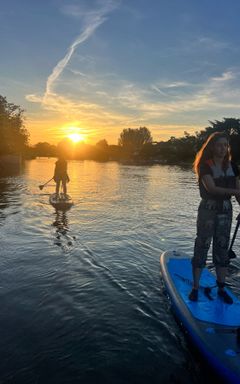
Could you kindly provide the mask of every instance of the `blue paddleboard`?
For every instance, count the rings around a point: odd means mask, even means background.
[[[188,295],[192,287],[192,273],[191,258],[184,253],[175,251],[167,251],[160,255],[160,265],[163,279],[172,304],[173,310],[194,343],[218,374],[228,383],[240,384],[240,300],[232,293],[230,289],[225,288],[233,300],[233,305],[225,304],[218,296],[216,287],[211,289],[210,294],[210,298],[205,294],[204,287],[212,287],[216,285],[216,279],[214,275],[205,268],[202,273],[200,282],[199,297],[197,302],[193,302],[189,300]]]

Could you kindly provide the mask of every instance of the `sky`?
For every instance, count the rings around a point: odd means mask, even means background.
[[[24,109],[25,125],[30,134],[30,144],[44,141],[55,144],[68,135],[78,133],[87,142],[93,144],[105,138],[109,144],[117,144],[122,129],[146,126],[150,130],[154,141],[167,140],[172,136],[181,137],[186,131],[192,134],[209,126],[209,122],[229,117],[239,118],[240,90],[240,25],[239,20],[240,0],[55,0],[1,0],[0,15],[0,94],[6,97],[7,101],[19,105]]]

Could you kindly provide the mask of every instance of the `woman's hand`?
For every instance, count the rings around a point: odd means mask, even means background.
[[[235,196],[238,202],[240,203],[240,184],[236,183],[236,188],[229,188],[219,187],[215,185],[215,182],[212,176],[210,175],[204,175],[202,178],[202,182],[204,186],[208,192],[214,195],[225,196]]]

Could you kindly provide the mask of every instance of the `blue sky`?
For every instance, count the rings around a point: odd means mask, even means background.
[[[166,140],[172,136],[182,136],[184,131],[191,133],[206,127],[209,120],[221,120],[225,117],[239,117],[240,84],[240,53],[239,42],[240,28],[239,24],[240,4],[238,0],[87,0],[9,0],[1,2],[0,17],[0,45],[1,49],[0,72],[1,95],[6,96],[8,101],[22,106],[25,110],[26,126],[30,133],[31,143],[46,141],[54,143],[70,133],[79,132],[92,144],[104,138],[115,145],[123,128],[149,127],[154,140]]]

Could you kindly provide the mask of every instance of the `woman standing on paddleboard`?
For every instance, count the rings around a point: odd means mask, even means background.
[[[193,301],[198,301],[198,294],[199,282],[202,270],[206,264],[207,256],[210,245],[213,239],[212,255],[217,277],[218,295],[225,303],[232,304],[232,299],[228,294],[224,288],[227,269],[229,263],[228,250],[232,219],[232,211],[231,196],[235,196],[240,205],[240,190],[239,171],[237,167],[231,160],[228,136],[221,132],[214,132],[206,141],[197,154],[194,163],[194,170],[198,178],[201,201],[198,209],[197,226],[197,235],[195,240],[194,253],[192,260],[193,282],[193,288],[189,295],[189,299]]]
[[[55,164],[54,176],[53,178],[56,183],[56,196],[59,197],[60,184],[62,183],[63,192],[65,197],[67,196],[67,182],[71,181],[70,180],[69,177],[67,173],[67,162],[64,157],[63,155],[59,155],[58,159]]]

